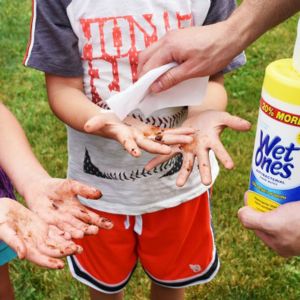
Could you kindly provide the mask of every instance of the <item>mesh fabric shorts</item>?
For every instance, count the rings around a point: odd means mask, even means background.
[[[96,211],[102,216],[114,221],[114,228],[108,231],[102,230],[95,236],[87,236],[83,239],[75,241],[84,248],[84,253],[68,257],[68,261],[71,272],[75,278],[96,290],[106,293],[115,293],[121,291],[127,284],[139,260],[146,273],[152,281],[162,286],[173,288],[180,288],[208,282],[215,276],[219,268],[219,262],[214,243],[213,231],[211,225],[209,194],[208,192],[194,199],[175,207],[138,216],[119,215]]]

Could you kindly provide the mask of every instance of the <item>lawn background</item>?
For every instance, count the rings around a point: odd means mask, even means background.
[[[223,135],[223,141],[234,158],[236,165],[235,169],[229,172],[222,169],[214,189],[213,206],[213,215],[217,245],[222,264],[219,274],[212,282],[204,286],[190,288],[187,292],[187,299],[300,299],[300,258],[287,260],[280,258],[267,249],[252,233],[243,229],[236,218],[238,208],[242,206],[243,193],[247,189],[258,106],[264,70],[268,63],[279,58],[291,57],[295,33],[297,18],[294,17],[262,37],[247,50],[248,64],[243,68],[229,75],[225,81],[230,97],[229,111],[251,121],[254,125],[251,131],[243,134],[227,131]],[[13,111],[25,130],[35,153],[52,176],[65,177],[67,160],[65,128],[50,112],[46,99],[43,75],[36,71],[24,68],[21,63],[26,49],[30,21],[31,1],[9,0],[0,0],[0,99]],[[47,271],[34,266],[27,262],[15,260],[11,265],[11,274],[16,292],[16,298],[21,300],[50,299],[61,300],[74,299],[89,299],[86,288],[71,278],[67,269],[63,271]],[[148,299],[149,282],[139,267],[126,290],[126,300]]]

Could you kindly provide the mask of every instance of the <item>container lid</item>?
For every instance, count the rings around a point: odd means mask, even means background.
[[[264,88],[270,96],[282,101],[288,103],[295,105],[300,105],[300,73],[294,68],[292,59],[283,59],[272,62],[266,69],[266,71],[263,86],[263,90]]]

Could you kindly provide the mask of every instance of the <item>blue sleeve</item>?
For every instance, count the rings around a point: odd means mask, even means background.
[[[30,38],[26,55],[24,59],[24,65],[40,70],[44,72],[60,76],[73,77],[80,76],[83,74],[80,54],[78,48],[78,40],[72,29],[67,13],[67,7],[71,1],[61,0],[33,0],[32,21]]]

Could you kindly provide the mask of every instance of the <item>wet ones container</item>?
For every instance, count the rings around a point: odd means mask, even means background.
[[[262,92],[262,96],[260,102],[259,114],[253,155],[248,197],[248,205],[259,211],[263,212],[271,210],[283,204],[294,201],[300,200],[300,71],[297,70],[297,63],[294,52],[294,59],[284,59],[273,62],[266,69]]]

